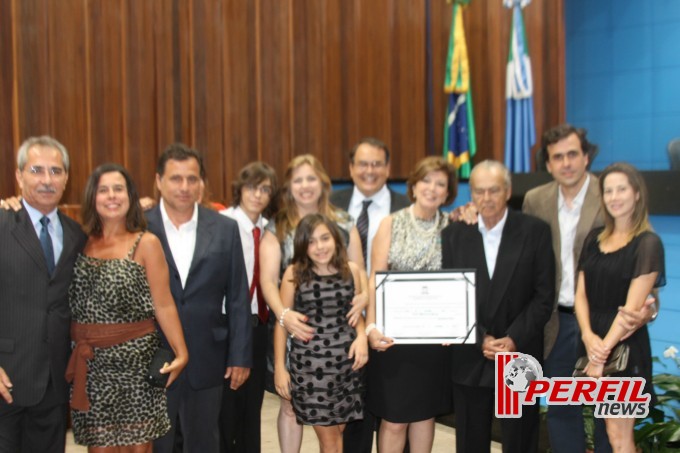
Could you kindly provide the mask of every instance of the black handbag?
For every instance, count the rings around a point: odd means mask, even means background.
[[[628,345],[623,343],[619,343],[610,354],[603,369],[603,376],[609,376],[612,374],[625,370],[628,364],[629,355],[630,349]],[[589,358],[585,356],[578,358],[572,377],[588,377],[584,370],[589,361]]]
[[[172,351],[162,347],[159,347],[152,359],[146,374],[145,379],[151,386],[155,387],[164,388],[167,384],[170,374],[171,373],[161,374],[160,371],[166,363],[171,363],[175,357]]]

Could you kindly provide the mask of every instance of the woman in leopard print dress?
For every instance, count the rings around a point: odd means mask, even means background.
[[[164,366],[162,373],[170,373],[169,384],[175,379],[187,363],[188,355],[175,305],[169,289],[168,270],[160,242],[154,235],[143,231],[146,225],[136,191],[128,172],[123,167],[113,164],[104,164],[94,171],[87,184],[83,206],[83,227],[90,236],[83,253],[77,260],[69,295],[74,325],[72,329],[93,324],[94,330],[119,329],[132,325],[151,326],[149,331],[131,339],[106,347],[91,347],[93,354],[87,363],[86,390],[87,407],[76,406],[75,383],[72,392],[72,413],[74,436],[77,443],[90,446],[91,451],[108,451],[110,446],[117,451],[151,452],[151,440],[164,435],[170,429],[164,389],[152,387],[143,378],[160,341],[151,320],[155,319],[162,329],[176,357],[171,363]]]

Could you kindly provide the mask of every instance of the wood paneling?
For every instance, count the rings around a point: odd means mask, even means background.
[[[171,142],[182,141],[205,152],[213,199],[230,200],[231,179],[244,164],[257,159],[270,163],[282,173],[291,156],[310,152],[320,157],[332,177],[345,178],[349,176],[347,152],[360,137],[371,135],[386,141],[393,151],[392,177],[405,178],[415,162],[427,154],[429,139],[440,153],[446,99],[442,88],[452,6],[444,0],[417,1],[387,0],[0,0],[0,155],[6,163],[0,171],[0,197],[15,192],[13,154],[26,136],[48,133],[62,141],[71,152],[73,164],[64,203],[77,203],[91,168],[109,160],[127,165],[143,194],[153,193],[156,156]],[[505,106],[505,68],[511,13],[498,1],[474,0],[464,13],[470,53],[479,157],[502,158]],[[524,13],[534,70],[536,126],[538,131],[564,119],[564,45],[561,0],[534,0]],[[427,18],[429,14],[434,113],[430,125],[427,119]]]

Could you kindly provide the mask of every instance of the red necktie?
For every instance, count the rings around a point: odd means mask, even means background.
[[[257,294],[258,316],[262,324],[266,324],[268,320],[269,314],[261,289],[260,282],[259,253],[260,239],[261,233],[260,228],[256,227],[252,230],[254,242],[254,257],[253,276],[250,291],[250,296],[251,302],[256,290]]]

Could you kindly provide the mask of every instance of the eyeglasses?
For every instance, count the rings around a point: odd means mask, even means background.
[[[259,191],[261,194],[269,196],[272,194],[272,187],[268,185],[263,185],[257,186],[253,184],[245,184],[244,188],[255,193]]]
[[[28,172],[33,175],[42,175],[47,172],[52,176],[59,176],[64,175],[65,171],[62,167],[50,167],[46,168],[42,166],[31,166],[28,168]]]
[[[353,164],[362,170],[366,170],[370,168],[377,169],[381,169],[387,166],[386,162],[380,161],[359,161]]]

